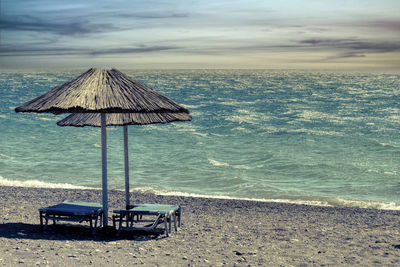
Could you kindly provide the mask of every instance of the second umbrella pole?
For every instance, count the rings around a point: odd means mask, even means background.
[[[127,125],[124,125],[123,127],[124,139],[124,155],[125,173],[125,184],[126,202],[126,209],[128,209],[130,204],[130,197],[129,178],[129,167],[128,148],[128,129]]]
[[[103,227],[106,228],[108,224],[108,206],[107,177],[107,150],[106,123],[106,115],[105,113],[101,113],[101,128],[102,150],[102,194],[103,216]]]

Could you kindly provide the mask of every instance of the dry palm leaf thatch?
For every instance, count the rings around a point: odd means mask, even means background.
[[[189,121],[193,118],[188,114],[183,112],[179,113],[169,113],[163,112],[165,113],[111,113],[107,115],[106,120],[106,125],[109,126],[137,125],[141,125],[161,123],[167,123],[177,121]],[[72,126],[79,127],[90,126],[101,127],[101,122],[100,113],[76,113],[70,115],[57,123],[58,126]]]
[[[66,113],[147,113],[179,112],[188,113],[190,112],[183,107],[149,87],[133,80],[121,72],[115,69],[107,70],[92,68],[87,71],[75,79],[60,86],[54,88],[48,92],[16,108],[15,112],[50,112],[55,114]]]

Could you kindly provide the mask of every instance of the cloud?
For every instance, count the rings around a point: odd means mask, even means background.
[[[91,49],[81,48],[51,47],[33,47],[28,45],[26,46],[12,47],[10,46],[6,47],[2,47],[0,51],[0,56],[49,56],[58,55],[56,56],[65,55],[74,55],[97,56],[104,55],[127,54],[137,54],[155,52],[163,51],[167,50],[178,49],[178,47],[170,46],[144,46],[125,48],[121,48],[101,49],[95,50]]]
[[[382,53],[389,52],[400,51],[400,43],[396,42],[384,42],[386,41],[381,42],[363,41],[358,39],[352,38],[345,38],[341,39],[307,39],[299,41],[299,44],[303,47],[308,47],[326,49],[332,50],[337,49],[346,49],[354,51],[359,51],[373,53]]]
[[[347,52],[349,53],[344,53],[333,56],[331,56],[325,59],[330,60],[335,59],[352,58],[362,58],[367,56],[364,54],[359,53],[355,52]]]
[[[364,22],[357,25],[356,26],[368,27],[373,28],[377,28],[381,30],[395,31],[400,32],[400,20],[381,20],[377,21],[374,21]],[[354,24],[350,26],[355,26]]]
[[[128,13],[124,12],[119,14],[112,13],[113,16],[120,17],[131,18],[150,19],[162,19],[181,18],[188,18],[190,14],[186,13],[174,13],[172,14],[155,12],[149,13],[151,12],[141,13]]]
[[[103,23],[91,23],[86,20],[81,18],[67,19],[59,21],[54,22],[28,15],[24,16],[6,17],[1,20],[1,25],[3,30],[16,31],[28,31],[44,33],[49,33],[61,35],[85,35],[95,33],[104,32],[108,32],[113,31],[118,29],[112,25]]]
[[[130,54],[145,53],[161,51],[168,50],[176,49],[179,47],[169,46],[152,46],[150,47],[146,46],[142,46],[142,47],[122,48],[104,49],[100,50],[96,50],[89,53],[91,55],[99,55],[120,54]]]
[[[87,54],[90,52],[84,49],[75,49],[60,47],[62,48],[56,47],[42,47],[44,48],[37,47],[33,47],[29,45],[26,46],[12,46],[14,47],[9,46],[5,47],[5,46],[1,47],[0,52],[0,56],[4,57],[9,56],[50,56],[55,55],[59,56],[66,55],[80,55]]]

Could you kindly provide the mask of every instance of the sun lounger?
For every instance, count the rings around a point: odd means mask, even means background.
[[[97,227],[97,223],[100,216],[100,222],[103,215],[103,210],[101,205],[97,203],[87,202],[63,202],[58,204],[51,206],[39,209],[40,217],[40,222],[42,230],[43,228],[43,219],[45,219],[45,227],[47,227],[49,220],[52,220],[55,225],[59,221],[66,221],[77,222],[81,223],[85,221],[90,223],[90,230],[94,233]],[[93,226],[93,221],[94,223],[94,229]]]
[[[138,205],[131,206],[124,210],[114,210],[113,221],[114,229],[118,220],[119,224],[118,229],[118,235],[119,235],[123,227],[124,222],[126,222],[126,229],[135,230],[140,230],[144,231],[155,232],[159,231],[158,225],[164,225],[164,228],[160,229],[168,236],[170,232],[171,234],[172,222],[173,219],[175,231],[177,231],[177,227],[180,227],[181,221],[182,210],[180,206],[163,204],[136,204]],[[148,220],[148,217],[152,217],[153,219]],[[145,223],[151,223],[146,225],[142,225]],[[146,216],[145,220],[142,216]]]

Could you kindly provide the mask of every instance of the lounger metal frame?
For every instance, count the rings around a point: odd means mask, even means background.
[[[95,233],[100,216],[100,221],[99,226],[101,226],[101,221],[103,214],[103,208],[99,207],[97,203],[87,202],[63,202],[56,205],[43,208],[39,208],[40,221],[40,225],[42,230],[46,229],[48,225],[49,220],[53,221],[53,225],[60,221],[77,222],[81,223],[85,221],[85,222],[89,222],[91,232]],[[68,205],[80,207],[79,210],[68,209],[61,207],[64,205]],[[43,220],[45,220],[45,224],[43,226]],[[94,227],[92,226],[94,221]]]
[[[176,232],[181,225],[181,221],[182,209],[180,206],[169,205],[151,204],[140,204],[128,207],[128,209],[122,210],[114,210],[113,221],[113,225],[115,229],[117,222],[119,222],[117,234],[118,236],[123,228],[124,221],[126,224],[126,229],[131,230],[139,230],[151,232],[157,232],[157,225],[164,225],[163,231],[168,237],[171,232],[172,226],[172,219],[174,223],[174,228]],[[134,224],[139,222],[149,222],[150,224],[145,226],[139,227]],[[143,216],[157,216],[154,220],[143,219]]]

